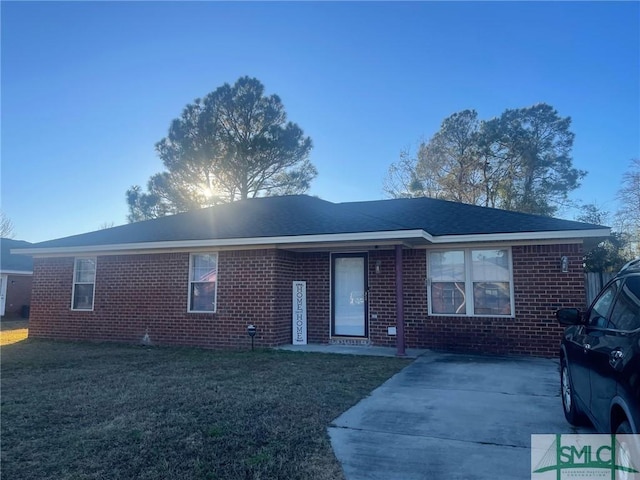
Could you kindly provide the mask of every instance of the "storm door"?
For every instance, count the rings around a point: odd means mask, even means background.
[[[366,337],[368,333],[366,318],[367,314],[367,253],[362,253],[332,254],[332,336]]]

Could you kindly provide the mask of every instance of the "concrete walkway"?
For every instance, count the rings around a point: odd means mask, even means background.
[[[411,480],[450,479],[472,480],[531,479],[531,433],[577,433],[575,429],[565,422],[559,396],[558,361],[545,359],[487,357],[427,352],[356,405],[337,418],[329,429],[333,449],[344,470],[347,480]],[[591,432],[588,428],[579,432]]]
[[[305,345],[285,345],[274,348],[289,351],[323,353],[341,354],[356,355],[381,356],[393,357],[396,356],[397,350],[395,347],[383,347],[377,346],[355,345],[329,344],[309,344]],[[429,350],[424,349],[406,349],[406,356],[401,358],[416,358]]]

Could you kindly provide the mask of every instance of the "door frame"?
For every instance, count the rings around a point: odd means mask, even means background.
[[[0,316],[5,316],[6,302],[7,289],[8,281],[8,274],[2,274],[0,277]]]
[[[365,339],[369,337],[369,325],[368,318],[369,304],[368,300],[369,288],[368,276],[369,260],[369,255],[367,251],[362,251],[358,252],[335,252],[330,254],[330,337],[352,337]],[[335,298],[335,260],[339,258],[355,258],[363,258],[363,265],[364,309],[363,313],[364,335],[341,335],[335,333],[335,309],[336,305]]]

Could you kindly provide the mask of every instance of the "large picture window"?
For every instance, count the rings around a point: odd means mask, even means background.
[[[74,276],[72,296],[72,310],[93,310],[95,286],[96,262],[96,258],[76,258],[74,265]]]
[[[457,250],[437,251],[428,252],[428,279],[429,313],[439,315],[508,316],[513,316],[512,293],[512,279],[509,249],[461,249]]]
[[[191,312],[216,312],[216,306],[217,274],[218,258],[217,253],[207,253],[203,254],[190,254],[190,261],[189,284],[189,301],[188,310]]]

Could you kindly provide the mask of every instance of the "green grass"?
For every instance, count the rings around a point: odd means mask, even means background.
[[[1,448],[1,478],[14,479],[339,479],[344,475],[331,449],[326,427],[338,416],[407,364],[405,359],[284,352],[279,351],[234,352],[27,340],[2,347]]]

